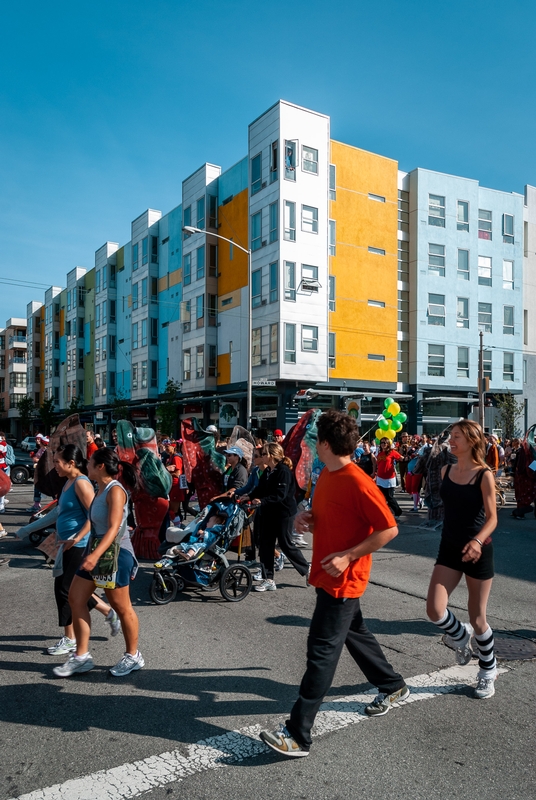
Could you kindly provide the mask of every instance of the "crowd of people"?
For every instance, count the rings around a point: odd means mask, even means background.
[[[250,459],[243,448],[220,438],[214,425],[206,431],[214,436],[214,448],[226,457],[222,496],[246,503],[253,514],[245,565],[251,570],[257,593],[276,591],[275,573],[288,561],[318,594],[307,645],[307,665],[295,706],[279,732],[264,732],[262,738],[271,748],[286,756],[307,756],[311,745],[311,729],[318,709],[331,684],[343,644],[379,694],[365,709],[369,716],[383,715],[410,694],[403,677],[392,668],[363,619],[358,601],[367,587],[374,552],[389,543],[398,533],[396,520],[402,513],[395,489],[413,497],[413,512],[418,513],[425,502],[430,512],[440,509],[443,522],[439,551],[430,582],[426,609],[429,619],[445,634],[459,664],[467,664],[476,650],[479,668],[475,697],[483,699],[493,696],[497,672],[492,631],[485,616],[494,573],[492,535],[497,524],[495,477],[500,472],[526,478],[525,451],[518,439],[501,443],[493,436],[486,437],[477,422],[461,420],[437,437],[401,434],[396,442],[386,437],[377,442],[360,438],[354,418],[332,409],[319,416],[315,459],[306,491],[298,489],[292,461],[285,455],[283,431],[277,430],[271,440],[255,440]],[[54,454],[54,470],[66,481],[58,499],[54,588],[61,638],[47,650],[52,655],[68,655],[68,661],[52,671],[60,678],[92,670],[94,663],[89,649],[92,609],[104,615],[112,636],[124,634],[126,652],[109,672],[119,678],[145,666],[138,648],[138,618],[130,599],[130,585],[139,569],[129,530],[129,494],[137,488],[137,474],[130,463],[120,461],[113,434],[110,447],[88,430],[86,457],[76,445],[63,445]],[[195,514],[195,487],[187,480],[182,441],[161,437],[157,450],[172,479],[167,525],[184,523],[188,514]],[[186,562],[215,539],[224,521],[216,512],[207,520],[196,541],[177,548]],[[464,575],[468,589],[468,624],[459,621],[448,605],[450,596]],[[0,433],[0,470],[7,472],[11,455]],[[311,563],[303,554],[307,534],[313,534]],[[48,442],[41,435],[35,459]],[[33,512],[42,502],[35,487]],[[519,514],[532,510],[532,504],[518,505]],[[102,588],[106,602],[95,591]]]

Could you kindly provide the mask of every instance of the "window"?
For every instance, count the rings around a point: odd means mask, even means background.
[[[81,349],[78,349],[78,368],[83,370],[84,366],[84,352],[83,348],[79,348]]]
[[[285,201],[284,208],[284,239],[290,241],[295,241],[296,239],[295,202]]]
[[[284,363],[296,363],[296,345],[295,341],[296,335],[295,324],[288,323],[284,323],[285,331],[285,340]]]
[[[443,245],[429,243],[429,249],[428,253],[429,257],[429,272],[440,277],[445,277],[445,246]]]
[[[255,328],[252,332],[252,348],[251,353],[252,367],[261,366],[262,358],[262,328]]]
[[[278,141],[276,141],[271,143],[270,150],[270,183],[275,182],[278,178]]]
[[[95,373],[95,397],[100,397],[101,389],[101,374],[97,373],[96,375]],[[137,387],[137,381],[136,383],[136,389]],[[134,384],[133,387],[134,389]]]
[[[116,265],[112,264],[111,266],[110,264],[110,288],[116,288]]]
[[[469,298],[457,298],[457,327],[462,328],[469,328]]]
[[[150,279],[150,299],[151,303],[157,302],[158,298],[158,280],[155,276]]]
[[[150,384],[151,388],[157,388],[158,384],[158,362],[155,360],[150,360],[150,368],[151,372],[150,377]]]
[[[180,318],[182,323],[183,333],[188,333],[191,329],[191,299],[186,301],[181,302],[180,307]]]
[[[488,240],[492,240],[492,212],[490,211],[479,209],[478,214],[478,238]]]
[[[304,145],[302,149],[302,170],[309,172],[316,175],[318,174],[318,150]]]
[[[514,244],[514,216],[509,214],[503,214],[503,242],[506,243]]]
[[[138,364],[132,364],[132,389],[137,391],[138,387]]]
[[[183,211],[183,226],[191,226],[191,206],[187,206]],[[182,237],[185,239],[189,238],[191,234],[185,232]]]
[[[109,338],[109,352],[110,358],[115,358],[116,356],[116,336],[114,335],[110,335]]]
[[[196,297],[196,326],[198,329],[204,327],[204,295],[200,295]]]
[[[191,254],[189,253],[183,256],[183,284],[188,286],[191,282]]]
[[[469,378],[469,347],[458,347],[457,366],[457,377],[465,378]]]
[[[260,191],[262,187],[262,156],[263,155],[259,154],[251,159],[251,194],[253,195]]]
[[[328,276],[328,295],[329,311],[336,311],[336,280],[335,276]]]
[[[143,278],[141,282],[141,305],[143,306],[147,305],[148,299],[147,293],[148,283],[147,278]]]
[[[101,323],[103,326],[107,324],[107,303],[105,300],[101,305]],[[73,331],[73,338],[74,336],[74,329]]]
[[[272,303],[277,302],[278,298],[278,262],[274,262],[269,265],[269,302]]]
[[[262,300],[262,269],[259,269],[252,272],[252,308],[255,308],[261,306]]]
[[[445,326],[445,295],[429,293],[428,298],[428,325]]]
[[[141,388],[143,389],[147,389],[147,361],[145,360],[141,362]]]
[[[381,354],[373,354],[369,353],[367,356],[368,360],[381,361],[385,361],[385,355]]]
[[[284,270],[284,278],[285,300],[296,301],[296,287],[295,266],[294,262],[285,261]]]
[[[158,319],[154,317],[150,319],[150,345],[158,345]]]
[[[436,377],[445,377],[445,349],[444,345],[428,344],[428,375]]]
[[[110,323],[115,323],[116,321],[116,300],[110,300],[109,303],[109,319]]]
[[[492,286],[492,261],[491,257],[478,256],[478,281],[479,285]]]
[[[205,228],[205,197],[203,196],[197,200],[197,227],[202,230],[206,229]]]
[[[458,259],[457,274],[458,278],[465,280],[469,280],[470,276],[469,265],[469,250],[464,250],[458,249]]]
[[[503,289],[512,290],[514,289],[514,262],[509,260],[503,260]]]
[[[71,309],[71,291],[69,290],[67,290],[67,311],[70,311]]]
[[[336,363],[336,334],[333,332],[328,332],[328,365],[329,369],[335,369]]]
[[[204,345],[198,345],[196,349],[196,378],[204,378]]]
[[[101,321],[101,317],[100,313],[101,311],[100,304],[96,304],[95,307],[95,328],[96,328],[100,327]]]
[[[527,385],[528,379],[528,363],[527,359],[523,359],[523,383]]]
[[[146,265],[148,262],[148,237],[144,237],[142,240],[142,265]]]
[[[318,327],[306,325],[301,325],[302,341],[302,350],[307,351],[318,351]]]
[[[208,375],[210,377],[217,377],[217,352],[216,345],[209,345]]]
[[[514,381],[514,354],[510,352],[503,352],[503,380],[510,382]]]
[[[466,201],[457,201],[457,231],[469,231],[469,203]]]
[[[386,198],[383,196],[368,192],[368,198],[372,200],[377,202],[384,203],[386,202]]]
[[[270,324],[270,364],[278,364],[278,323]]]
[[[445,227],[445,197],[431,194],[429,194],[428,224],[439,227]]]
[[[209,277],[217,277],[217,260],[218,250],[216,245],[210,244],[209,247],[209,264],[208,273]]]
[[[503,334],[508,335],[514,335],[514,307],[510,306],[503,306]]]
[[[379,308],[385,308],[386,305],[384,301],[381,301],[370,299],[368,301],[368,306]],[[407,291],[405,294],[408,295]]]
[[[409,283],[409,242],[400,240],[398,242],[398,280]]]
[[[528,309],[523,309],[523,344],[528,346],[529,340],[529,318]]]
[[[301,270],[301,290],[310,293],[318,293],[320,286],[318,280],[318,267],[310,265],[303,264]]]
[[[296,179],[296,149],[297,141],[287,140],[285,142],[285,179],[295,181]]]
[[[336,200],[336,166],[333,164],[329,164],[329,200]]]
[[[141,321],[141,347],[143,347],[147,346],[147,320],[146,318]]]
[[[490,333],[492,332],[492,304],[479,302],[478,305],[478,319],[479,329]]]
[[[329,228],[328,232],[329,240],[328,252],[331,257],[336,255],[336,220],[329,220]]]
[[[106,360],[107,356],[107,338],[108,337],[104,336],[101,341],[101,357],[103,361]],[[73,350],[73,367],[74,369],[75,361],[75,353]]]
[[[269,222],[270,226],[269,233],[269,239],[270,243],[278,241],[278,203],[274,202],[269,205]]]
[[[190,348],[183,350],[183,380],[185,381],[191,379],[191,353]]]
[[[262,212],[259,211],[255,214],[251,216],[251,249],[255,251],[261,248],[262,244]]]
[[[398,192],[398,229],[405,232],[409,232],[409,192],[400,190]],[[370,193],[368,197],[371,197]]]
[[[101,291],[101,272],[100,270],[96,270],[95,275],[95,292],[98,293]]]
[[[302,205],[302,214],[301,225],[302,231],[313,233],[318,233],[318,209],[310,206]]]
[[[139,303],[139,287],[138,283],[133,283],[132,286],[132,309],[134,310],[138,309]]]
[[[229,248],[229,260],[233,260],[234,256],[234,249],[233,245],[232,240],[233,237],[230,237]]]
[[[208,227],[213,228],[213,229],[217,228],[217,197],[213,195],[208,195]]]
[[[151,263],[158,263],[158,237],[154,236],[151,236]]]
[[[409,383],[409,341],[405,340],[398,340],[397,365],[397,378],[399,382],[405,383]]]
[[[205,274],[205,246],[203,245],[196,249],[196,279],[200,279],[204,278]]]
[[[136,322],[132,324],[132,349],[136,349],[139,347],[138,328],[139,327],[137,322]]]
[[[217,295],[213,294],[209,294],[207,299],[208,303],[208,323],[209,327],[217,327]]]
[[[398,291],[398,331],[409,332],[409,291]],[[385,303],[382,301],[372,301],[372,304],[376,305],[379,307],[385,307]],[[369,301],[369,305],[371,305],[371,301]]]
[[[489,379],[491,382],[492,376],[492,351],[488,350],[483,350],[483,373],[484,377]]]
[[[378,255],[385,256],[385,250],[383,249],[369,246],[368,248],[368,252],[374,254]]]

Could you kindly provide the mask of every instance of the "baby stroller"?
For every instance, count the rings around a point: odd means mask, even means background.
[[[231,602],[239,602],[249,594],[252,584],[252,577],[249,569],[238,563],[230,564],[225,555],[234,539],[241,534],[246,517],[245,511],[231,498],[222,498],[207,505],[199,515],[185,528],[169,527],[166,533],[165,553],[163,558],[156,563],[152,582],[149,590],[152,601],[159,605],[167,604],[186,588],[192,588],[207,592],[219,589],[224,599]],[[186,562],[174,550],[173,545],[181,543],[205,527],[204,523],[214,514],[225,518],[215,542],[202,548]]]

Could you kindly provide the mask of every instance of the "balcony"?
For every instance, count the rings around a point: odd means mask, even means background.
[[[14,347],[27,346],[27,336],[9,336],[9,346],[10,348]]]
[[[12,356],[10,357],[9,358],[9,363],[12,364],[25,364],[28,362],[27,361],[26,357],[22,356]]]

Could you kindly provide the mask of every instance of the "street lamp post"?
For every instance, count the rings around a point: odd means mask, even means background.
[[[200,233],[206,236],[212,236],[227,242],[246,253],[248,258],[248,316],[248,349],[247,372],[247,412],[246,427],[249,429],[251,425],[252,415],[252,296],[251,273],[251,250],[244,247],[229,238],[192,226],[183,226],[182,231],[188,234]]]

